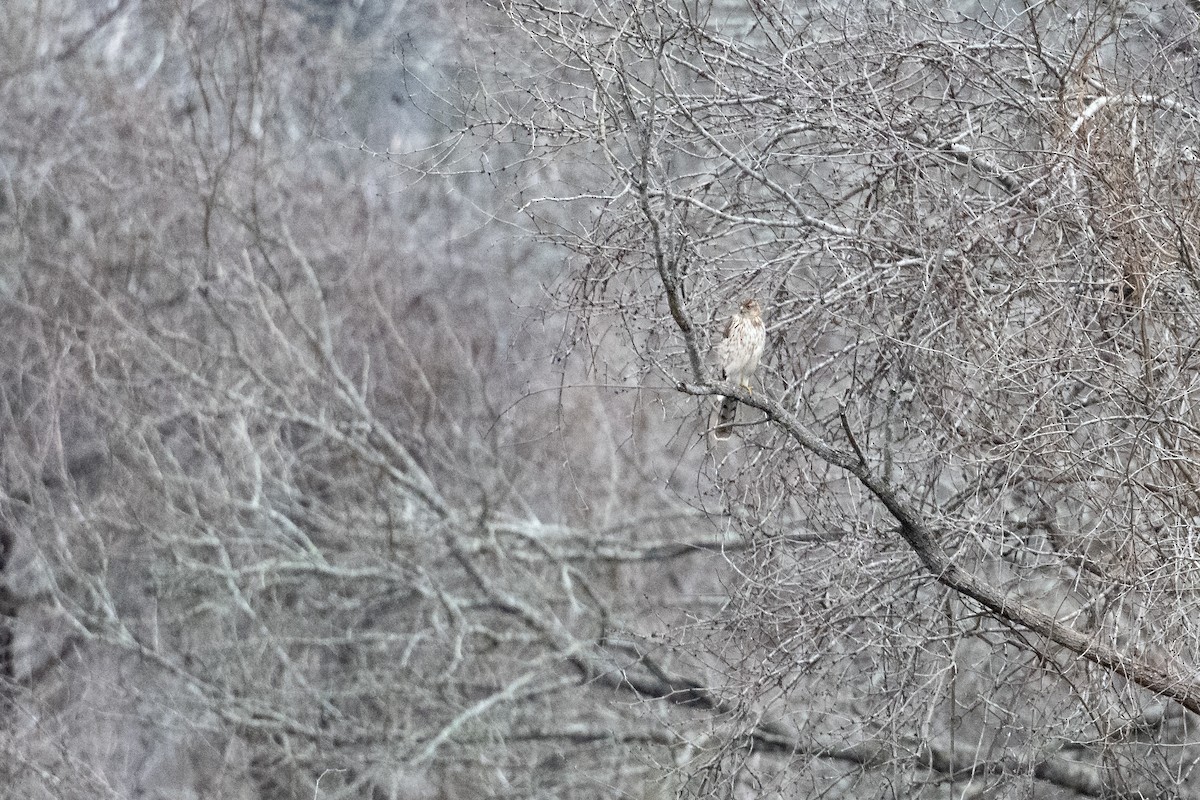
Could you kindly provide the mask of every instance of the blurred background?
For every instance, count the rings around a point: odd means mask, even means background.
[[[1197,260],[1197,11],[1193,4],[692,0],[10,0],[0,10],[0,797],[23,798],[945,798],[1200,797],[1200,592]],[[772,405],[742,405],[732,441],[711,440],[710,349],[744,296],[765,306],[769,345],[753,391]]]

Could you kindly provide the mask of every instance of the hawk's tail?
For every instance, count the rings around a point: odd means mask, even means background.
[[[723,396],[714,416],[716,422],[712,425],[714,440],[726,440],[731,437],[736,416],[738,400]]]

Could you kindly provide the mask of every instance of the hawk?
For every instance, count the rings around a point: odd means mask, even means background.
[[[735,383],[748,391],[753,391],[749,380],[758,366],[765,345],[765,328],[760,305],[754,298],[748,298],[743,301],[738,312],[731,318],[724,331],[724,337],[715,348],[719,379]],[[714,439],[725,440],[731,437],[739,401],[729,397],[722,397],[712,426]]]

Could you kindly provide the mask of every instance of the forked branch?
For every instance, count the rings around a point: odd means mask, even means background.
[[[761,394],[752,394],[728,383],[696,385],[680,382],[676,389],[691,395],[720,395],[734,397],[740,402],[764,412],[768,419],[798,444],[821,459],[850,473],[883,504],[898,523],[901,536],[937,581],[948,588],[977,602],[999,618],[1027,629],[1095,664],[1120,675],[1159,696],[1171,699],[1193,712],[1200,713],[1200,686],[1195,677],[1174,664],[1156,665],[1124,653],[1058,620],[960,567],[940,545],[926,517],[902,496],[896,487],[873,471],[869,463],[859,460],[856,455],[828,445],[780,404]]]

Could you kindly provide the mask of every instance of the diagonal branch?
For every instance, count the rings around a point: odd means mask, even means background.
[[[699,384],[678,383],[677,390],[692,395],[721,395],[734,397],[740,402],[763,411],[770,420],[801,446],[823,460],[848,471],[883,504],[899,524],[899,533],[937,581],[956,592],[974,600],[998,617],[1036,633],[1099,666],[1111,671],[1160,696],[1174,700],[1190,711],[1200,713],[1200,684],[1195,675],[1172,663],[1158,665],[1122,652],[1085,633],[1079,631],[958,566],[939,544],[926,518],[898,492],[891,483],[872,471],[869,464],[859,461],[854,455],[828,445],[778,403],[760,394],[753,395],[729,383]]]

